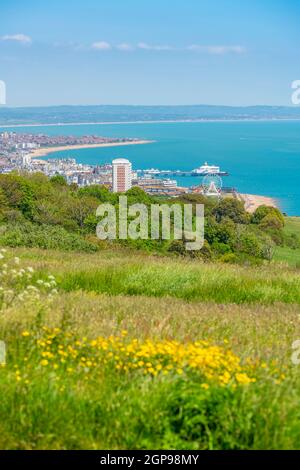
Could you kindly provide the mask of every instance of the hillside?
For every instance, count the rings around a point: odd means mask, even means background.
[[[107,203],[118,213],[120,196],[101,186],[80,187],[68,184],[61,175],[49,179],[41,174],[0,174],[0,396],[0,449],[268,449],[299,448],[300,422],[297,410],[300,386],[298,367],[300,296],[300,281],[297,255],[300,249],[299,219],[285,218],[277,208],[261,206],[251,215],[246,212],[242,202],[232,198],[217,200],[187,194],[176,200],[181,208],[183,204],[204,204],[204,245],[200,250],[190,252],[185,249],[185,240],[165,239],[159,231],[157,239],[99,240],[96,236],[96,228],[101,219],[96,214],[97,207]],[[147,208],[157,203],[173,204],[174,200],[158,199],[145,193],[139,188],[133,188],[126,193],[129,204],[142,204]],[[196,223],[195,214],[191,209],[192,222]]]
[[[243,107],[225,106],[195,105],[169,106],[145,106],[98,105],[94,106],[61,106],[14,108],[4,107],[0,109],[0,125],[31,124],[74,123],[111,122],[145,122],[171,120],[176,121],[186,120],[190,121],[205,120],[243,120],[252,119],[256,120],[267,119],[300,119],[300,113],[299,108],[290,106],[247,106]]]
[[[293,266],[300,266],[300,248],[297,246],[292,248],[287,246],[279,246],[276,250],[274,257],[275,260],[282,262],[286,262]],[[300,238],[300,217],[285,217],[285,223],[284,232],[287,236],[291,236],[293,234],[297,234]]]
[[[297,409],[300,388],[298,369],[291,361],[292,343],[300,338],[299,275],[297,269],[274,263],[259,267],[214,264],[193,260],[170,259],[137,252],[131,249],[110,249],[95,253],[72,253],[35,249],[15,248],[3,253],[2,268],[5,262],[7,286],[10,278],[20,277],[21,281],[13,281],[14,288],[21,290],[22,303],[16,298],[6,305],[2,303],[0,334],[7,342],[9,361],[0,371],[1,420],[0,447],[5,448],[148,448],[209,449],[298,448],[300,431]],[[29,283],[38,289],[26,299],[22,289]],[[29,266],[29,281],[24,281],[27,270]]]

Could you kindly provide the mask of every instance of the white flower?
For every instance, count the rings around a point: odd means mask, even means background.
[[[35,286],[29,285],[28,287],[27,285],[27,290],[36,291],[37,291],[37,288]]]
[[[34,271],[35,270],[31,267],[27,267],[27,271],[30,273],[33,273]]]
[[[20,258],[16,257],[14,259],[15,264],[19,264],[20,262]]]
[[[4,256],[1,252],[0,255],[0,259],[4,259]]]

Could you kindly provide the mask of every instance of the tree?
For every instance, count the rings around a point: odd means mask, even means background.
[[[67,182],[64,176],[58,174],[50,178],[50,182],[54,185],[63,186],[67,186]]]
[[[262,256],[263,246],[262,244],[256,235],[256,234],[248,230],[244,230],[239,236],[236,246],[236,250],[240,252],[254,257],[259,258]]]
[[[216,217],[217,222],[221,222],[225,218],[230,219],[236,223],[245,224],[249,223],[249,214],[245,211],[244,204],[240,201],[236,199],[232,198],[225,198],[220,201],[217,206],[213,208],[212,213]]]
[[[251,218],[251,222],[255,224],[260,224],[264,218],[270,215],[274,216],[272,217],[277,217],[281,224],[281,228],[283,228],[285,224],[284,216],[283,215],[278,208],[277,208],[270,206],[262,205],[257,208],[253,214]]]
[[[27,178],[14,173],[7,175],[0,175],[0,187],[2,191],[5,196],[9,206],[14,209],[18,209],[22,212],[25,217],[29,218],[33,217],[32,216],[35,198],[36,199],[33,188]]]
[[[270,213],[263,218],[259,224],[259,227],[263,230],[269,229],[278,230],[282,229],[282,223],[278,216],[273,214],[271,211]]]

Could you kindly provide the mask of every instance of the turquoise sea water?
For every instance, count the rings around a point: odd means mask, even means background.
[[[97,164],[109,162],[116,157],[124,157],[132,161],[134,169],[142,169],[149,168],[191,170],[201,165],[206,161],[210,164],[218,165],[230,173],[229,177],[223,178],[223,185],[237,188],[240,192],[270,196],[278,199],[281,208],[290,215],[300,215],[300,121],[261,121],[255,122],[146,123],[124,124],[50,126],[36,127],[20,127],[13,129],[20,132],[45,133],[51,135],[63,134],[72,135],[101,135],[111,137],[134,137],[155,141],[155,143],[134,146],[86,149],[53,153],[49,158],[62,158],[71,157],[82,163]],[[194,177],[182,177],[177,179],[180,185],[188,186],[200,183],[201,179]]]

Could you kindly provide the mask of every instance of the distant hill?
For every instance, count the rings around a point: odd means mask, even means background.
[[[252,119],[256,120],[267,119],[300,119],[300,107],[266,106],[235,107],[225,106],[194,105],[192,106],[134,106],[101,105],[97,106],[65,106],[16,108],[0,107],[0,125],[31,124],[83,123],[94,122],[113,122],[142,121],[147,122],[152,121],[179,120],[243,120]]]

